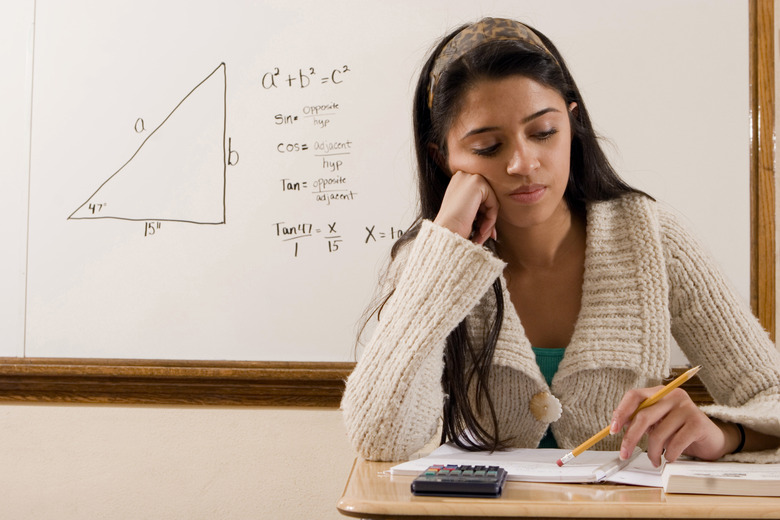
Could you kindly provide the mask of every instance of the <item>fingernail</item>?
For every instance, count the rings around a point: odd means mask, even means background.
[[[620,460],[626,460],[628,457],[628,453],[626,449],[625,448],[621,448],[619,456]]]
[[[618,425],[616,420],[613,420],[610,426],[610,434],[614,434],[618,432]]]

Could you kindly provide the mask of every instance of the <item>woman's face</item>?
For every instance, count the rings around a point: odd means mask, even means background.
[[[553,216],[568,216],[569,212],[563,196],[568,180],[572,137],[568,111],[576,109],[575,102],[568,106],[558,92],[524,76],[511,76],[500,80],[482,80],[465,93],[462,107],[446,137],[448,155],[447,164],[452,173],[459,171],[482,175],[493,189],[500,204],[497,226],[499,232],[506,227],[528,227],[547,222]]]

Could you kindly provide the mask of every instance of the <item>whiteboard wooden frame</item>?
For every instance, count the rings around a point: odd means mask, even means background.
[[[355,364],[346,362],[217,362],[187,360],[142,360],[47,358],[0,358],[0,400],[11,401],[153,404],[294,406],[337,407],[340,401],[345,380]],[[774,340],[775,336],[775,257],[774,104],[774,6],[772,0],[749,0],[750,44],[750,235],[750,293],[752,310]],[[703,394],[698,401],[706,401],[706,391],[695,382],[690,391]]]

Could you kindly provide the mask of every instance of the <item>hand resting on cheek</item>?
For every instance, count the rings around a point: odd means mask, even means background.
[[[499,204],[495,193],[485,178],[478,174],[472,174],[459,171],[452,176],[444,196],[441,207],[433,222],[481,245],[489,238],[496,238],[495,224],[497,219]]]

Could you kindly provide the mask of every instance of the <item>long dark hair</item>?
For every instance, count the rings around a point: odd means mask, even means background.
[[[643,193],[626,184],[615,172],[601,148],[582,97],[562,57],[551,41],[538,31],[528,26],[543,42],[549,54],[539,47],[520,40],[502,40],[483,43],[450,64],[437,80],[432,103],[429,108],[430,75],[441,49],[467,25],[449,34],[436,46],[423,68],[415,90],[413,110],[414,135],[418,168],[419,213],[413,226],[393,246],[391,255],[394,259],[399,250],[417,236],[423,219],[434,220],[439,210],[451,175],[430,152],[431,144],[435,145],[446,160],[446,136],[461,107],[465,92],[477,82],[486,79],[499,79],[514,75],[527,77],[557,91],[568,105],[575,101],[578,107],[569,114],[572,130],[570,172],[564,198],[571,212],[585,214],[587,202],[615,199],[629,193]],[[490,369],[499,331],[504,318],[504,303],[501,285],[499,278],[492,284],[496,300],[496,313],[481,346],[472,345],[464,319],[447,337],[442,385],[445,396],[442,442],[451,441],[463,448],[472,450],[499,449],[505,446],[507,441],[499,436],[498,422],[489,390]],[[479,419],[486,405],[490,423],[487,427]],[[495,247],[489,239],[487,247]]]

